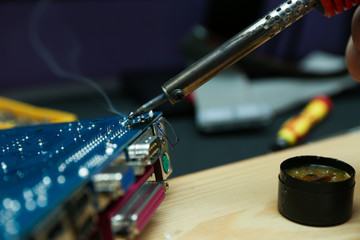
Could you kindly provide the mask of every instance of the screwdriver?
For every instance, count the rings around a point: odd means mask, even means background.
[[[324,95],[318,95],[313,98],[298,115],[292,117],[285,122],[280,129],[277,134],[277,138],[274,146],[274,150],[282,149],[296,145],[300,141],[304,139],[311,129],[313,127],[318,123],[324,119],[331,111],[333,107],[333,102],[328,96]]]
[[[360,4],[360,0],[288,0],[251,25],[231,38],[214,50],[172,78],[162,85],[162,93],[149,101],[143,105],[134,112],[129,114],[129,118],[131,119],[148,112],[168,101],[173,104],[180,102],[188,95],[215,76],[229,67],[244,57],[258,47],[267,41],[311,11],[316,8],[327,17],[331,17]]]

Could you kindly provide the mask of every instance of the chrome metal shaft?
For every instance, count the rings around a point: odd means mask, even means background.
[[[318,4],[318,0],[288,0],[249,27],[237,34],[219,47],[165,83],[162,87],[163,92],[172,104],[182,101],[186,96],[215,76],[238,61],[274,36],[309,12]]]
[[[241,59],[267,41],[308,13],[318,5],[321,6],[318,0],[287,0],[265,16],[221,45],[216,49],[184,70],[168,81],[162,87],[163,93],[143,105],[128,117],[133,118],[149,111],[169,100],[173,104],[182,101],[185,97],[215,76],[229,67]]]

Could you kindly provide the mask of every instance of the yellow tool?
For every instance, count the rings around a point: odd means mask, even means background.
[[[324,95],[319,95],[312,99],[306,106],[300,114],[291,118],[284,123],[281,128],[278,132],[277,136],[276,145],[277,148],[284,148],[296,145],[300,141],[305,138],[313,126],[324,119],[330,112],[332,110],[333,104],[332,100],[328,97]]]
[[[19,126],[37,125],[38,124],[53,123],[68,122],[77,120],[77,116],[71,113],[66,112],[62,111],[45,108],[37,107],[32,105],[9,99],[10,98],[0,97],[0,129],[4,129]]]

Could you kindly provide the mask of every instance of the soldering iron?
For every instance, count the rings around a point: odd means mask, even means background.
[[[360,4],[360,0],[287,0],[265,16],[234,36],[204,57],[193,64],[162,85],[162,93],[158,96],[143,105],[134,112],[129,115],[130,119],[150,111],[169,100],[173,104],[183,100],[188,95],[215,76],[235,63],[286,28],[311,11],[316,8],[327,17],[331,17]]]

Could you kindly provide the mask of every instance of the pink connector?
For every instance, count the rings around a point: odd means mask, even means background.
[[[152,195],[148,202],[144,203],[143,207],[139,209],[141,211],[138,213],[137,224],[138,231],[142,231],[148,221],[165,197],[165,192],[163,186],[159,185],[154,185],[152,191]]]
[[[165,192],[163,183],[149,181],[144,183],[140,188],[115,215],[112,215],[111,222],[111,230],[114,235],[119,237],[123,237],[127,238],[136,236],[141,232],[157,208],[163,200],[165,196]]]
[[[113,203],[102,213],[100,215],[98,223],[98,226],[101,231],[103,239],[109,240],[113,240],[113,233],[111,229],[111,218],[117,214],[120,210],[130,199],[137,191],[148,179],[154,171],[154,170],[153,166],[149,166],[143,175],[139,177],[137,177],[135,182],[128,190],[125,195],[120,198],[120,199]]]

